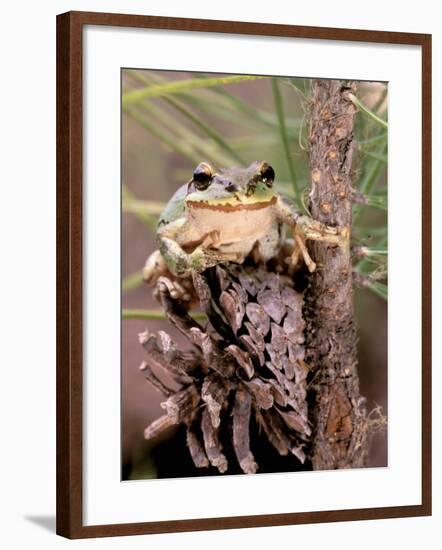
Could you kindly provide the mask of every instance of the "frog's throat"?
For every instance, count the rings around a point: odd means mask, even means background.
[[[274,195],[270,200],[266,201],[251,203],[246,203],[234,204],[236,205],[210,203],[205,201],[194,201],[186,200],[186,206],[197,209],[202,209],[226,212],[231,212],[247,210],[256,210],[266,208],[275,204],[277,199]]]

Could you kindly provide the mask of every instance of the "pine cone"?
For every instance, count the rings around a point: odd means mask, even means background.
[[[304,447],[311,435],[307,414],[306,383],[308,368],[304,361],[302,304],[302,294],[293,288],[293,278],[281,262],[273,271],[265,266],[226,264],[193,276],[193,284],[201,306],[210,321],[204,328],[190,316],[184,303],[172,297],[167,279],[159,278],[156,291],[170,321],[188,338],[192,345],[191,351],[181,352],[165,332],[150,333],[146,331],[140,335],[140,341],[148,353],[147,361],[141,367],[147,379],[168,398],[161,404],[167,413],[145,428],[145,438],[149,440],[171,425],[183,423],[187,426],[187,442],[193,461],[197,467],[215,466],[222,473],[227,471],[228,461],[224,454],[219,430],[229,426],[228,433],[240,467],[244,473],[256,473],[258,466],[250,448],[250,427],[252,421],[281,455],[294,454],[302,464],[305,459]],[[159,379],[152,368],[162,367],[180,387],[173,391]]]

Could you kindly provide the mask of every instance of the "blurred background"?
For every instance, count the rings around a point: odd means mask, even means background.
[[[207,161],[219,167],[248,165],[254,160],[266,160],[275,168],[277,189],[294,197],[301,211],[305,209],[309,172],[308,154],[309,106],[312,80],[299,78],[262,78],[250,76],[140,70],[123,70],[122,75],[122,404],[122,479],[131,479],[214,474],[212,470],[197,470],[192,466],[181,429],[172,429],[156,441],[145,442],[143,429],[163,412],[159,405],[163,398],[146,380],[138,368],[146,355],[138,340],[138,334],[147,328],[151,331],[166,330],[183,349],[189,344],[164,318],[150,290],[141,280],[141,270],[147,257],[155,248],[155,228],[157,217],[176,189],[191,178],[193,170],[200,161]],[[354,206],[353,245],[364,248],[364,256],[355,259],[354,266],[365,286],[355,291],[355,305],[359,331],[359,371],[362,395],[366,397],[368,411],[380,406],[387,416],[387,84],[374,82],[359,82],[354,100],[358,107],[355,130],[358,152],[355,165],[355,188],[367,198],[367,204]],[[387,466],[387,431],[374,435],[369,461],[369,467]]]

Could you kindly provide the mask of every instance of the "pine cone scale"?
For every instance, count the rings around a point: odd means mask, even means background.
[[[307,420],[306,381],[303,341],[302,295],[293,288],[292,277],[285,273],[283,266],[274,271],[263,265],[255,266],[225,264],[193,276],[194,287],[202,308],[208,315],[211,324],[204,326],[197,323],[180,304],[168,294],[166,283],[157,291],[169,319],[189,340],[195,349],[192,353],[180,351],[169,336],[160,332],[149,337],[143,344],[146,349],[163,368],[174,374],[188,377],[177,393],[170,395],[163,405],[171,419],[162,422],[166,428],[171,421],[184,423],[187,427],[187,446],[196,467],[206,467],[210,464],[222,473],[228,471],[228,457],[222,450],[229,437],[238,464],[244,473],[256,473],[260,462],[252,454],[250,428],[255,424],[280,455],[292,454],[300,463],[305,460],[304,446],[312,433]],[[158,433],[161,423],[152,430],[145,430],[149,435]],[[195,368],[188,366],[193,360]]]

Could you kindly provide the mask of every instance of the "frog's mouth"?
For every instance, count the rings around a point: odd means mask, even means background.
[[[257,210],[261,209],[266,208],[275,204],[276,200],[276,196],[273,196],[270,200],[258,202],[241,202],[234,204],[223,202],[215,203],[217,202],[197,201],[187,200],[186,205],[191,208],[203,209],[226,212],[231,212],[249,210]]]

